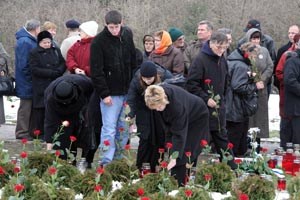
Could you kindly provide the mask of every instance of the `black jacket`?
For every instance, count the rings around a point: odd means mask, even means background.
[[[240,100],[243,95],[249,95],[253,94],[256,90],[256,85],[251,78],[250,80],[247,72],[251,71],[249,66],[246,62],[241,53],[237,48],[228,57],[228,67],[230,84],[226,92],[226,120],[233,122],[242,122],[249,118],[244,117],[243,112],[241,105],[241,100]]]
[[[68,74],[70,75],[65,75],[58,78],[51,83],[47,88],[45,92],[45,121],[44,125],[45,137],[46,142],[52,142],[52,137],[56,132],[62,121],[66,120],[70,121],[71,127],[66,128],[69,130],[73,129],[72,130],[71,134],[78,135],[74,132],[78,132],[79,120],[79,113],[82,108],[88,103],[89,98],[93,91],[92,81],[87,76],[74,74]],[[69,104],[61,104],[57,99],[54,90],[58,83],[62,81],[67,81],[73,83],[74,87],[78,87],[78,95],[76,99]]]
[[[166,142],[172,142],[173,146],[172,151],[179,151],[179,156],[177,164],[178,165],[186,162],[187,158],[184,154],[187,151],[191,151],[192,155],[191,159],[192,161],[196,159],[200,152],[200,141],[203,139],[207,140],[209,131],[209,116],[208,110],[206,105],[202,99],[196,96],[177,86],[171,85],[165,83],[161,85],[164,89],[170,103],[166,105],[165,110],[161,112],[164,123],[167,129]]]
[[[39,46],[30,52],[29,60],[29,64],[31,72],[32,77],[33,97],[33,108],[44,108],[44,92],[50,83],[58,77],[63,75],[66,69],[64,60],[62,56],[59,48],[52,47],[48,49],[45,49]]]
[[[284,110],[287,117],[292,117],[296,116],[299,117],[300,115],[300,60],[299,53],[300,55],[300,51],[299,49],[297,50],[298,56],[296,57],[292,57],[287,60],[284,69],[284,97],[285,99]]]
[[[225,128],[225,96],[226,90],[228,83],[228,68],[226,60],[223,56],[220,57],[213,53],[209,46],[209,41],[204,44],[204,45],[200,53],[196,57],[192,63],[190,67],[187,79],[186,87],[188,91],[202,98],[206,104],[211,95],[208,92],[209,89],[207,84],[205,84],[205,79],[210,79],[215,94],[219,94],[220,98],[220,108],[218,109],[221,128]],[[218,118],[211,113],[215,112],[215,108],[209,108],[210,114],[210,128],[213,132],[213,130],[218,130],[219,125],[218,122]]]
[[[91,76],[95,89],[97,93],[102,99],[109,96],[123,95],[127,94],[130,82],[132,78],[132,73],[136,65],[136,51],[134,46],[132,33],[130,29],[126,27],[121,27],[121,33],[119,37],[113,36],[106,27],[93,39],[91,46],[90,66],[91,68]]]

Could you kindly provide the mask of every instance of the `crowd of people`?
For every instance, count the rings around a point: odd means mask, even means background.
[[[17,139],[32,139],[34,130],[40,130],[48,150],[69,148],[69,136],[77,137],[84,126],[88,127],[85,133],[96,137],[96,145],[83,147],[82,157],[86,157],[90,168],[97,148],[103,149],[109,144],[109,148],[102,152],[100,164],[104,166],[114,160],[122,157],[120,152],[129,141],[129,134],[123,131],[127,121],[135,121],[139,135],[139,142],[136,165],[141,170],[143,163],[150,163],[151,171],[155,173],[156,167],[159,163],[159,149],[164,148],[166,143],[173,143],[172,152],[178,151],[178,158],[170,160],[169,167],[180,185],[184,184],[187,159],[184,152],[191,152],[192,163],[197,164],[197,158],[201,151],[200,140],[208,140],[222,160],[222,152],[226,151],[233,156],[244,156],[247,152],[247,132],[250,127],[258,127],[260,131],[257,136],[257,142],[269,136],[268,117],[268,99],[271,91],[272,79],[280,92],[280,114],[281,118],[280,131],[281,146],[285,148],[287,142],[300,144],[300,137],[297,133],[300,119],[299,103],[300,85],[300,34],[298,25],[291,25],[288,31],[289,42],[276,52],[273,39],[262,31],[260,21],[253,19],[249,21],[244,30],[245,36],[237,42],[237,47],[231,47],[232,32],[228,27],[215,30],[211,22],[204,20],[197,23],[197,39],[186,43],[183,31],[173,26],[168,30],[161,30],[143,36],[143,50],[136,49],[134,42],[134,34],[131,29],[123,24],[123,17],[119,11],[111,10],[105,16],[105,26],[98,34],[98,24],[94,20],[81,23],[73,18],[65,23],[69,33],[60,45],[55,39],[57,26],[52,22],[48,21],[41,25],[39,21],[34,19],[28,21],[16,34],[15,57],[15,67],[16,95],[20,100],[15,134]],[[53,145],[53,137],[63,120],[67,120],[71,123],[65,130],[64,134],[59,136],[60,146]],[[245,99],[257,96],[257,109],[251,114],[245,111]],[[7,62],[9,56],[1,44],[0,48],[1,64]],[[179,76],[185,80],[184,85],[176,86],[176,80]],[[72,142],[72,149],[75,154],[80,142]],[[233,170],[237,167],[232,159],[227,163]],[[124,113],[127,102],[131,110],[125,117]],[[233,143],[233,148],[228,150],[228,143]],[[1,75],[8,73],[1,67]],[[62,154],[61,158],[66,159],[66,154]]]

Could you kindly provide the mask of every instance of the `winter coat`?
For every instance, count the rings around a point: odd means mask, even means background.
[[[199,53],[203,45],[203,44],[200,40],[196,40],[194,41],[186,47],[186,48],[184,52],[184,64],[186,69],[189,69],[191,64],[192,64],[193,61]]]
[[[75,68],[78,68],[84,70],[85,74],[88,76],[90,76],[90,49],[91,43],[93,38],[89,38],[85,39],[82,39],[78,41],[69,49],[67,54],[66,65],[68,69],[71,73],[75,73]]]
[[[119,37],[113,36],[106,27],[97,35],[92,42],[91,47],[90,63],[91,71],[91,77],[96,91],[99,97],[103,99],[104,98],[110,96],[124,95],[127,94],[133,71],[136,67],[136,52],[135,47],[133,41],[133,37],[132,33],[130,29],[126,27],[122,27],[120,32],[121,32]]]
[[[50,83],[54,80],[60,76],[62,76],[65,71],[66,67],[65,66],[65,62],[62,56],[59,48],[52,47],[48,49],[45,49],[39,46],[30,52],[29,59],[29,64],[32,78],[33,98],[33,108],[44,108],[44,92]]]
[[[17,41],[15,47],[15,72],[16,92],[18,97],[22,99],[31,99],[32,97],[32,81],[30,69],[29,64],[29,54],[32,49],[36,47],[37,47],[37,41],[35,37],[33,36],[23,27],[16,34],[16,39]]]
[[[241,104],[241,98],[243,95],[252,94],[256,91],[256,84],[251,79],[250,81],[248,73],[250,70],[250,68],[246,62],[240,51],[236,48],[228,57],[228,67],[230,84],[226,92],[226,120],[232,122],[243,122],[249,118],[244,116]]]
[[[66,39],[64,39],[62,43],[60,48],[62,55],[66,61],[67,58],[67,53],[68,51],[73,45],[74,44],[79,40],[81,39],[80,34],[81,33],[77,31],[75,32],[71,32]]]
[[[129,114],[130,118],[136,117],[136,122],[137,128],[138,133],[142,133],[140,135],[141,138],[146,139],[151,135],[153,136],[155,135],[154,130],[154,125],[151,112],[155,112],[156,111],[152,111],[146,106],[144,98],[144,90],[141,85],[140,80],[140,69],[138,69],[134,76],[134,77],[131,82],[130,85],[128,92],[127,101],[130,107],[131,111]],[[161,78],[161,81],[172,77],[172,74],[166,69],[162,67],[157,65],[157,69],[158,73]],[[148,128],[151,127],[153,128]]]
[[[298,55],[297,57],[292,57],[287,60],[284,69],[284,83],[285,89],[284,94],[285,102],[289,102],[284,104],[284,110],[287,117],[299,117],[300,115],[300,63],[300,56],[299,58],[300,51],[298,48],[297,51],[296,51]]]
[[[60,126],[62,121],[68,120],[71,126],[65,129],[72,130],[67,132],[77,135],[78,128],[79,124],[79,113],[83,107],[87,104],[90,97],[93,91],[93,86],[91,80],[87,76],[74,74],[71,74],[62,76],[53,81],[50,84],[45,91],[45,124],[44,122],[45,141],[48,143],[52,143],[52,138]],[[77,98],[69,104],[62,104],[58,102],[54,91],[55,87],[62,81],[67,81],[73,83],[75,88],[76,86],[79,90]],[[69,138],[66,139],[69,141]]]
[[[184,70],[184,62],[183,55],[180,49],[176,48],[172,45],[168,47],[164,53],[160,54],[156,54],[154,50],[150,55],[148,59],[154,62],[159,64],[159,65],[163,66],[174,74],[183,74]]]
[[[197,160],[196,159],[200,153],[200,141],[203,139],[207,140],[209,131],[209,115],[207,107],[204,101],[200,98],[177,86],[164,83],[165,84],[161,84],[165,92],[170,103],[166,105],[166,107],[161,113],[162,117],[166,130],[166,142],[170,142],[173,144],[172,151],[179,151],[179,156],[176,164],[179,165],[186,163],[187,157],[183,154],[188,151],[192,152],[191,153],[191,161]]]
[[[260,133],[257,136],[261,138],[268,138],[269,136],[269,128],[268,107],[268,98],[267,85],[271,78],[273,73],[273,64],[272,60],[268,51],[265,47],[260,46],[259,49],[259,54],[255,60],[258,70],[261,74],[261,79],[264,83],[264,89],[260,90],[258,90],[258,109],[255,115],[251,116],[249,122],[249,127],[257,127],[260,129]],[[255,32],[261,32],[257,29],[253,28],[248,31],[246,35],[247,41],[250,41],[250,36]]]
[[[190,67],[187,79],[186,87],[188,91],[202,98],[206,104],[211,96],[208,91],[209,89],[208,85],[204,83],[206,79],[210,79],[214,94],[220,96],[220,100],[218,112],[220,122],[218,121],[218,117],[212,115],[217,109],[209,107],[210,117],[210,130],[213,131],[219,130],[219,123],[220,123],[220,129],[225,128],[225,97],[226,89],[228,85],[228,68],[226,60],[223,56],[220,57],[213,53],[213,52],[209,46],[209,41],[204,44],[204,45],[200,52],[194,60]]]

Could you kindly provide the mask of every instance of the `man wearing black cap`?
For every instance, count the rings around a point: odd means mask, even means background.
[[[73,19],[72,19],[70,20],[69,20],[65,23],[66,27],[68,30],[68,35],[66,39],[64,39],[61,45],[61,51],[64,58],[66,61],[66,56],[69,49],[75,42],[81,39],[80,36],[79,29],[80,23],[77,21]]]
[[[78,132],[80,123],[79,114],[83,107],[87,104],[90,97],[93,91],[93,87],[91,81],[87,76],[74,74],[70,74],[59,77],[55,80],[49,85],[45,91],[45,119],[44,124],[45,136],[45,140],[47,144],[47,149],[60,149],[65,151],[66,148],[69,148],[71,135],[77,137]],[[64,120],[69,122],[69,126],[64,128],[64,132],[58,139],[60,142],[60,146],[54,145],[52,148],[53,137]],[[72,145],[71,150],[76,152],[77,146],[76,142]],[[60,157],[66,160],[67,156],[66,153]]]

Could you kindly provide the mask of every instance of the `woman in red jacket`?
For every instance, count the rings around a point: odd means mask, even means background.
[[[98,24],[94,21],[83,22],[79,27],[80,29],[80,34],[81,40],[77,41],[68,51],[67,54],[66,63],[68,70],[72,73],[85,75],[90,76],[90,47],[92,39],[96,36],[98,28]]]

